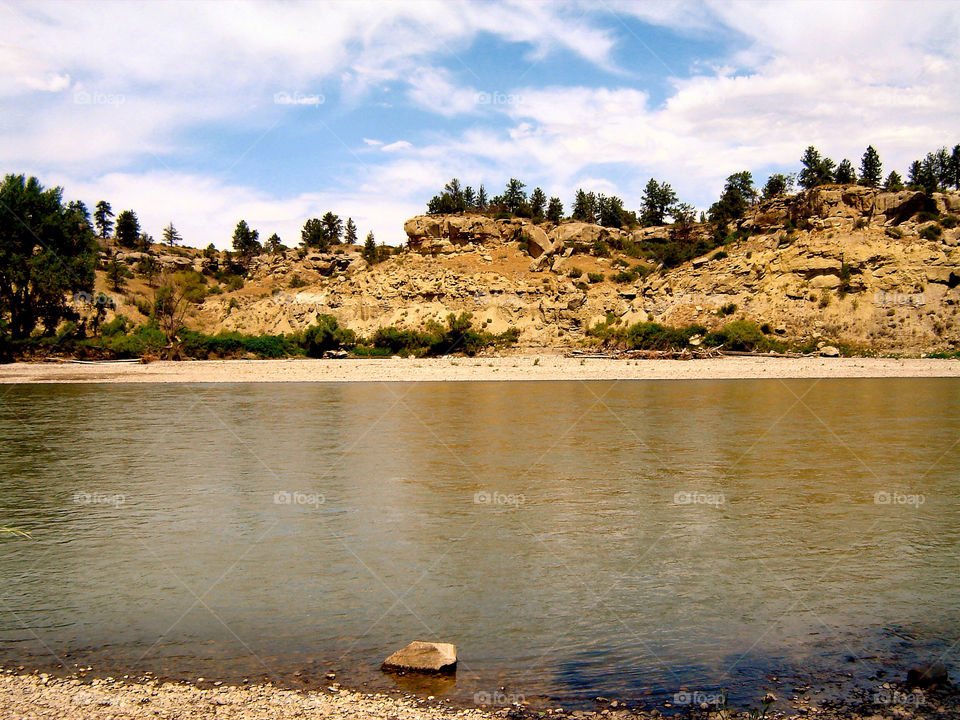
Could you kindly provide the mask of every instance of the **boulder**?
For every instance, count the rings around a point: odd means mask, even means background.
[[[821,348],[819,352],[820,356],[825,357],[839,357],[840,353],[839,349],[834,346],[826,345]]]
[[[537,258],[546,253],[549,254],[555,250],[555,244],[549,238],[546,232],[541,228],[534,225],[523,225],[520,230],[520,235],[521,239],[526,241],[529,253],[533,258]],[[562,246],[559,242],[557,245]]]
[[[915,687],[925,688],[935,685],[943,685],[949,682],[948,672],[944,665],[937,663],[931,663],[912,668],[908,671],[907,680],[908,684]]]
[[[383,664],[384,669],[404,670],[433,673],[448,672],[455,671],[457,662],[456,648],[454,644],[417,641],[413,641],[402,649],[395,652],[386,659]]]

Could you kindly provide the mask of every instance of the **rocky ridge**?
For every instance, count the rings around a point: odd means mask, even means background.
[[[784,339],[846,344],[880,352],[913,354],[959,347],[960,228],[941,226],[933,219],[960,215],[960,193],[886,192],[858,186],[827,186],[756,205],[740,224],[738,240],[673,269],[661,269],[622,283],[611,280],[619,266],[651,264],[617,251],[630,243],[641,250],[669,239],[670,227],[618,229],[576,222],[536,224],[526,219],[494,219],[480,215],[417,216],[405,222],[409,248],[377,265],[367,266],[356,247],[342,246],[329,253],[289,251],[255,257],[244,289],[209,296],[193,311],[190,323],[207,331],[236,330],[253,333],[291,332],[310,325],[317,313],[327,313],[361,334],[389,325],[419,326],[453,312],[470,311],[475,321],[494,333],[518,327],[521,348],[577,346],[588,327],[612,314],[626,324],[648,320],[677,325],[696,322],[712,329],[740,317],[759,323]],[[692,240],[710,233],[707,226],[695,227]],[[198,255],[189,262],[202,272],[205,259]],[[937,225],[938,236],[924,231]]]

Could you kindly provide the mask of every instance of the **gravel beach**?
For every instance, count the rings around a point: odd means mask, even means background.
[[[561,708],[534,709],[517,707],[486,709],[458,708],[437,700],[381,694],[365,694],[339,688],[335,683],[322,690],[299,691],[282,689],[269,684],[238,687],[204,682],[205,687],[145,679],[137,682],[106,679],[85,680],[53,677],[46,674],[20,674],[8,670],[0,676],[0,720],[130,720],[190,718],[196,720],[286,720],[310,718],[329,718],[359,720],[490,720],[503,717],[519,720],[550,717],[568,720],[653,720],[676,710],[641,709],[613,701],[598,704],[595,710],[569,712]],[[788,710],[771,709],[765,717],[792,720],[803,718],[863,720],[944,720],[960,717],[960,705],[957,694],[949,691],[918,692],[892,686],[856,704],[840,703],[818,706],[799,700]],[[715,706],[682,708],[677,717],[710,720],[754,719],[761,717],[755,710],[719,709]]]
[[[588,359],[544,353],[498,357],[415,359],[323,360],[300,359],[260,360],[157,361],[147,364],[17,363],[0,365],[0,383],[169,383],[286,382],[445,381],[666,380],[693,379],[938,377],[960,377],[960,361],[939,359],[726,357],[700,360],[634,360]]]

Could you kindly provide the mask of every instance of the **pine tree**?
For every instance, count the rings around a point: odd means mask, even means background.
[[[851,161],[847,159],[843,159],[837,168],[835,180],[839,184],[852,184],[856,183],[856,175],[853,167]]]
[[[954,189],[960,190],[960,143],[953,148],[950,159],[950,164]]]
[[[369,265],[374,265],[377,261],[377,255],[378,255],[376,243],[374,238],[374,234],[371,230],[366,237],[363,249],[361,253],[362,257],[366,260]]]
[[[133,248],[137,245],[140,235],[140,229],[139,222],[135,213],[130,210],[123,210],[117,217],[116,223],[115,238],[118,244],[124,247]]]
[[[596,195],[592,192],[587,192],[579,188],[576,194],[571,213],[572,219],[588,223],[594,223],[596,220]]]
[[[120,292],[124,289],[126,272],[122,263],[118,260],[116,251],[114,252],[107,267],[107,276],[110,282],[110,286],[113,292]]]
[[[895,171],[891,171],[884,184],[884,190],[892,192],[897,192],[904,189],[904,184],[900,175]]]
[[[558,223],[563,219],[563,206],[561,200],[556,197],[551,197],[548,203],[546,214],[546,219],[551,222]]]
[[[330,246],[321,220],[317,218],[310,218],[306,220],[301,232],[301,241],[303,246],[307,248],[314,248],[318,249],[322,252],[326,252]]]
[[[866,150],[862,158],[861,163],[860,176],[862,184],[871,187],[878,187],[881,181],[882,175],[882,164],[879,155],[874,147],[871,144]]]
[[[792,176],[776,173],[769,177],[763,189],[762,197],[765,200],[781,195],[789,194],[792,190],[793,180]]]
[[[356,244],[358,238],[357,233],[357,228],[351,217],[347,219],[344,240],[347,245],[352,245]]]
[[[274,232],[266,241],[266,247],[269,252],[274,253],[278,252],[282,244],[280,237]]]
[[[463,192],[464,209],[467,211],[474,211],[476,208],[476,194],[474,190],[471,186],[467,186]]]
[[[233,237],[233,248],[246,260],[262,250],[259,240],[259,232],[250,228],[245,220],[240,220],[237,225]]]
[[[162,239],[163,237],[163,242],[170,246],[174,246],[182,242],[182,238],[179,233],[175,228],[171,221],[163,230]]]
[[[809,146],[801,159],[804,168],[800,173],[798,179],[799,183],[803,188],[807,189],[834,182],[834,163],[830,158],[821,157],[819,153],[813,146]]]
[[[109,236],[114,224],[112,220],[114,216],[109,202],[102,200],[95,205],[94,220],[97,232],[100,238],[105,239]]]
[[[476,209],[481,212],[487,209],[489,202],[486,190],[483,184],[481,184],[477,192],[476,205]]]
[[[326,239],[329,243],[335,245],[340,244],[342,233],[342,221],[337,215],[329,211],[322,216],[321,221]]]
[[[665,224],[665,219],[670,210],[677,201],[677,197],[671,186],[667,183],[658,183],[655,179],[651,178],[645,187],[641,204],[640,219],[641,223],[647,226],[656,226]]]
[[[530,207],[531,213],[534,219],[539,220],[543,219],[547,199],[545,193],[540,187],[536,187],[530,196]]]
[[[519,213],[522,207],[527,201],[527,197],[524,191],[525,184],[515,178],[510,178],[503,194],[503,200],[506,207],[507,211],[515,215]]]

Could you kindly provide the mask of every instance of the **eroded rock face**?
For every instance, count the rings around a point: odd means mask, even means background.
[[[456,648],[454,644],[417,641],[413,641],[402,649],[391,654],[383,663],[383,668],[390,670],[402,670],[431,673],[451,672],[455,670],[457,662]]]

